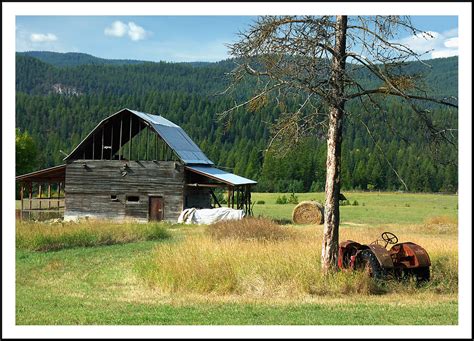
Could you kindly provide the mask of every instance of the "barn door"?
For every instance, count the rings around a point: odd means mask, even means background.
[[[162,197],[152,196],[154,197],[149,197],[149,220],[152,221],[159,221],[163,220],[164,212],[164,202],[163,197]]]

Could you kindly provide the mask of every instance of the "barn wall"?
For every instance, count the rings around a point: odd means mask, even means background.
[[[164,220],[177,220],[183,206],[184,168],[174,161],[131,161],[109,160],[77,160],[69,163],[66,167],[65,191],[66,195],[65,206],[65,220],[69,220],[88,216],[94,218],[119,219],[134,219],[147,221],[149,213],[149,196],[162,196],[164,200]],[[139,196],[139,202],[130,202],[126,200],[127,196]],[[123,170],[127,170],[127,174],[123,176]],[[116,196],[115,200],[110,196]],[[126,163],[128,168],[124,169]]]

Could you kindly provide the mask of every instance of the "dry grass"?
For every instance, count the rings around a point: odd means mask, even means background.
[[[293,231],[286,227],[281,226],[268,219],[262,218],[246,218],[242,220],[234,220],[218,222],[209,226],[206,230],[207,234],[216,240],[229,239],[234,239],[246,241],[270,241],[285,240],[293,237],[294,235]]]
[[[137,241],[163,239],[171,237],[163,224],[150,224],[130,223],[120,224],[102,221],[82,221],[78,223],[71,222],[67,223],[59,223],[17,222],[16,227],[16,247],[20,249],[26,249],[36,251],[50,251],[75,247],[85,247],[127,243]]]
[[[432,217],[425,219],[425,224],[430,225],[457,225],[458,222],[457,219],[449,216],[434,216],[436,217]]]
[[[441,243],[439,234],[429,229],[420,234],[420,230],[427,229],[422,225],[415,226],[389,229],[398,235],[401,241],[411,241],[421,245],[429,252],[432,262],[432,281],[420,288],[413,282],[376,282],[362,273],[343,271],[326,277],[321,273],[320,258],[322,231],[317,226],[303,228],[285,227],[291,237],[272,240],[265,239],[249,238],[241,232],[231,232],[226,228],[218,229],[220,234],[217,238],[211,234],[202,236],[196,235],[188,238],[181,243],[160,245],[151,257],[140,264],[138,270],[140,277],[144,278],[148,285],[164,294],[171,293],[226,296],[233,295],[250,298],[276,298],[315,297],[319,296],[338,297],[353,295],[395,294],[404,295],[411,292],[423,292],[435,294],[445,294],[456,293],[458,287],[457,264],[458,264],[456,236],[444,236]],[[379,228],[346,228],[341,230],[341,241],[350,238],[367,244],[377,238],[386,227]]]
[[[423,229],[427,232],[435,233],[440,234],[456,234],[457,236],[458,230],[458,223],[457,219],[452,217],[446,216],[436,216],[426,219],[425,218]]]

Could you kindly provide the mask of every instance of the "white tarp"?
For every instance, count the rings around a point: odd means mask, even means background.
[[[238,210],[230,208],[222,208],[204,209],[189,208],[182,211],[178,219],[178,223],[193,224],[211,224],[219,221],[228,220],[239,220],[243,218],[245,214],[244,214],[243,210]]]

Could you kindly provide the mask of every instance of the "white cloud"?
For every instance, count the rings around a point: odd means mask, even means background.
[[[114,21],[110,27],[106,27],[104,31],[104,34],[109,36],[122,37],[127,33],[127,25],[120,21]]]
[[[456,56],[460,53],[458,53],[458,49],[452,50],[454,49],[443,49],[445,50],[441,50],[433,51],[431,54],[431,58],[444,58],[449,57]]]
[[[117,37],[123,37],[127,34],[132,41],[137,41],[145,39],[151,32],[146,31],[144,28],[138,25],[133,22],[126,24],[120,21],[115,21],[110,26],[105,28],[104,33],[105,35]]]
[[[445,32],[439,32],[429,31],[425,34],[421,33],[401,39],[397,42],[408,46],[415,52],[423,55],[428,58],[440,58],[454,56],[458,55],[458,32],[456,28]]]
[[[51,33],[44,34],[38,33],[32,33],[30,36],[30,41],[35,43],[50,42],[56,41],[58,40],[57,36]]]
[[[15,50],[19,52],[40,50],[42,51],[65,52],[77,52],[79,51],[75,46],[71,45],[67,42],[61,41],[55,34],[49,33],[45,34],[32,32],[24,29],[20,24],[16,28],[15,46]]]
[[[139,26],[132,22],[129,22],[128,25],[129,29],[128,34],[131,39],[131,40],[136,41],[145,39],[147,33],[144,28]]]
[[[458,48],[458,37],[454,37],[456,38],[449,38],[445,40],[444,45],[445,47],[452,48]]]

